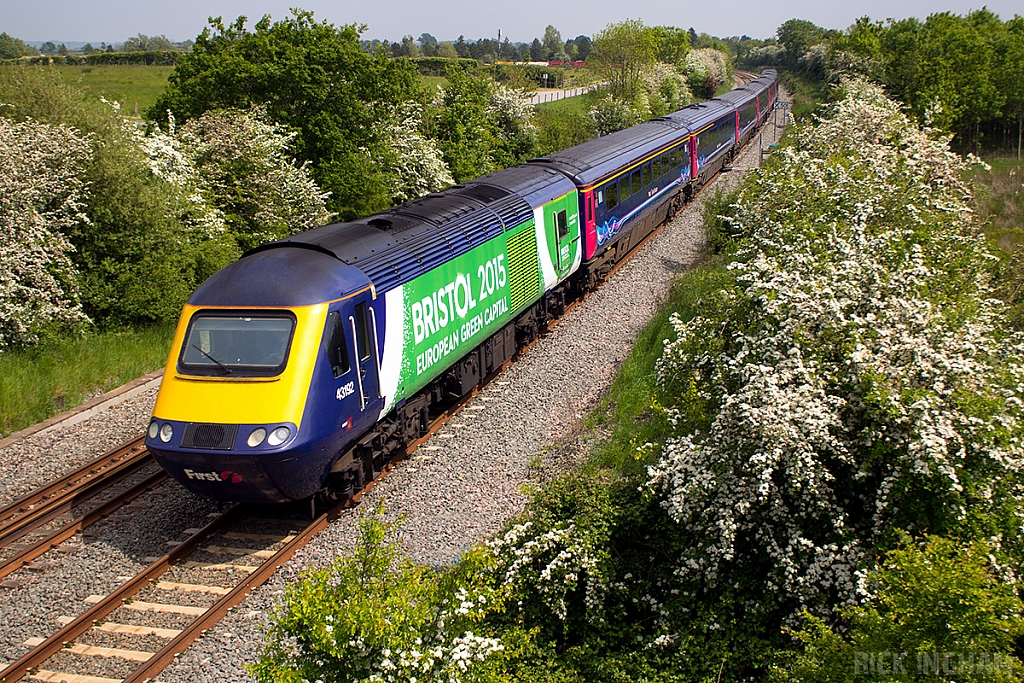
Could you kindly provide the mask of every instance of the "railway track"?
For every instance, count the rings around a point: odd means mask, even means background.
[[[140,437],[112,450],[101,457],[49,484],[19,498],[0,510],[0,579],[33,561],[166,479],[167,475],[156,465]]]
[[[60,629],[48,637],[28,639],[24,644],[32,649],[0,672],[0,683],[25,679],[77,683],[108,683],[149,680],[240,602],[346,508],[355,505],[380,476],[354,497],[329,507],[311,520],[305,506],[290,506],[290,519],[280,519],[284,512],[277,508],[273,520],[242,504],[216,516],[203,527],[183,530],[183,541],[168,541],[174,547],[161,557],[146,558],[151,564],[134,577],[119,577],[120,586],[107,596],[89,596],[90,607],[77,617],[59,616]],[[150,459],[139,439],[49,486],[20,499],[0,512],[0,536],[5,546],[49,524],[62,530],[35,545],[44,552],[80,530],[126,502],[113,496],[87,514],[69,515],[70,510],[100,496],[114,481],[123,482],[146,465],[126,465],[129,450],[142,463]],[[431,422],[428,433],[410,444],[384,467],[381,477],[410,455],[462,409],[500,370]],[[662,229],[660,225],[616,264],[609,277]],[[589,295],[589,291],[567,306],[564,314],[547,325],[549,330]],[[134,498],[156,483],[132,489]],[[10,569],[7,574],[28,562],[23,558]],[[516,353],[522,356],[536,340]]]

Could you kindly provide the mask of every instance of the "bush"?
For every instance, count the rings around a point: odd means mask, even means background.
[[[678,560],[680,575],[699,577],[708,585],[731,580],[734,571],[759,571],[767,607],[756,600],[751,610],[775,609],[774,596],[783,595],[803,608],[856,600],[858,569],[876,548],[887,548],[901,532],[921,532],[1016,536],[1014,490],[1020,485],[1022,385],[1014,379],[1024,370],[1021,339],[1001,331],[1001,305],[992,301],[985,280],[990,257],[971,217],[962,161],[948,150],[947,140],[928,137],[874,86],[848,82],[846,99],[832,106],[831,118],[798,133],[798,148],[782,149],[772,170],[758,177],[737,200],[731,227],[746,238],[733,269],[737,283],[704,303],[705,310],[690,320],[675,318],[676,339],[666,344],[658,372],[679,413],[677,436],[664,443],[661,461],[650,474],[668,512],[694,543]],[[712,421],[694,423],[684,419],[695,401]]]
[[[193,50],[180,56],[167,88],[147,115],[165,124],[169,110],[180,123],[199,117],[206,111],[229,108],[246,110],[255,105],[264,105],[269,120],[297,133],[290,145],[295,158],[310,163],[310,172],[320,188],[329,193],[328,208],[346,220],[390,207],[391,187],[382,170],[366,156],[377,157],[376,127],[404,102],[421,100],[418,74],[410,60],[392,59],[382,53],[370,55],[361,48],[358,25],[338,27],[314,20],[312,13],[295,9],[291,17],[273,23],[267,16],[248,31],[243,16],[227,27],[217,19],[197,38]]]
[[[74,245],[73,261],[79,272],[82,309],[101,326],[141,323],[177,316],[184,301],[195,285],[196,253],[192,245],[182,240],[182,226],[176,215],[187,210],[175,188],[152,174],[147,156],[139,147],[133,126],[128,126],[115,107],[88,99],[82,92],[64,83],[56,70],[23,65],[0,70],[0,100],[9,104],[0,114],[18,121],[33,119],[55,125],[68,125],[88,135],[91,151],[80,178],[89,187],[89,200],[84,211],[88,218],[69,227],[64,236]]]
[[[63,126],[50,126],[29,119],[19,123],[0,117],[0,349],[36,343],[47,328],[80,331],[88,321],[79,301],[78,274],[71,258],[73,247],[64,235],[88,220],[83,212],[88,189],[79,176],[90,155],[89,143],[76,130]]]
[[[359,518],[357,543],[351,555],[337,558],[328,568],[306,571],[300,582],[291,584],[267,634],[266,650],[251,672],[258,681],[277,683],[321,680],[370,681],[389,680],[457,682],[487,680],[494,658],[503,648],[499,640],[474,634],[486,613],[501,609],[503,591],[486,580],[487,554],[471,550],[455,568],[440,573],[413,563],[390,537],[397,525],[382,521],[383,508],[378,508],[372,515]]]
[[[1005,575],[1007,568],[996,561],[997,548],[981,541],[962,547],[947,538],[931,537],[919,544],[906,537],[901,546],[888,553],[881,565],[869,574],[865,583],[870,596],[865,603],[841,610],[842,623],[830,626],[819,618],[806,614],[804,626],[794,634],[803,647],[774,668],[771,681],[826,682],[892,680],[934,680],[941,675],[964,681],[1019,681],[1024,670],[1015,652],[1015,640],[1024,634],[1023,604]]]

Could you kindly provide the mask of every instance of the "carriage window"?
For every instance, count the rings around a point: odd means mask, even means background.
[[[642,186],[645,187],[651,185],[651,164],[645,164],[642,169]]]
[[[629,176],[627,175],[619,180],[619,189],[620,201],[625,201],[629,197],[631,193],[630,188]]]
[[[365,303],[356,304],[355,311],[355,319],[357,339],[356,345],[358,357],[360,361],[366,361],[370,356],[370,340],[368,331],[366,307]]]
[[[561,210],[555,214],[557,232],[558,240],[564,240],[569,234],[567,223],[567,214],[565,210]]]
[[[672,149],[670,152],[670,167],[674,169],[679,165],[677,153],[677,149]]]
[[[327,343],[326,352],[335,378],[339,377],[349,371],[350,363],[345,333],[345,327],[338,311],[329,313],[326,337]]]
[[[640,191],[642,187],[641,182],[640,171],[636,170],[632,172],[631,179],[632,193],[636,193]]]
[[[606,209],[611,210],[618,204],[618,184],[614,182],[607,186],[606,191]]]
[[[652,163],[652,176],[655,180],[661,177],[662,174],[661,161],[660,157],[655,159]]]
[[[669,153],[662,154],[661,160],[662,174],[666,174],[670,171],[672,167],[669,160]]]

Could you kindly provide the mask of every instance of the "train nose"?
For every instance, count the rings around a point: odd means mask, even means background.
[[[286,480],[284,488],[267,470],[260,458],[251,456],[226,456],[222,453],[203,453],[194,451],[187,454],[150,448],[157,463],[186,488],[200,496],[220,500],[243,502],[285,502],[311,495]]]
[[[330,464],[322,458],[324,449],[310,449],[297,436],[294,425],[220,425],[189,423],[153,419],[146,442],[157,463],[181,484],[198,495],[218,500],[261,503],[287,502],[307,497],[320,489]]]

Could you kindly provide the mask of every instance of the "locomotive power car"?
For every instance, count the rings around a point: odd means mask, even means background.
[[[425,434],[433,418],[499,369],[571,301],[603,279],[614,266],[730,159],[767,117],[777,97],[777,74],[768,69],[757,79],[721,97],[352,222],[331,224],[259,247],[213,275],[192,294],[181,315],[146,438],[146,446],[170,476],[200,495],[220,500],[272,503],[299,500],[317,494],[347,497],[378,475],[387,461],[408,442]]]

